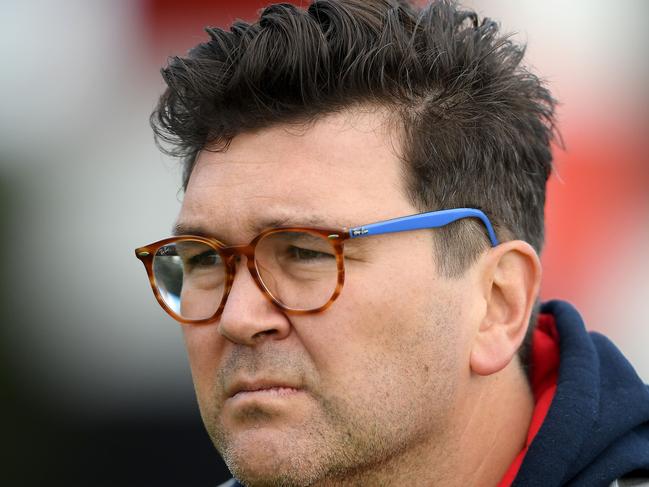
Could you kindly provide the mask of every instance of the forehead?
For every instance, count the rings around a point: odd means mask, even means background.
[[[178,221],[181,226],[200,229],[205,233],[234,237],[235,233],[259,226],[259,222],[272,222],[297,225],[350,226],[402,215],[415,211],[403,192],[403,164],[399,157],[399,136],[383,112],[375,111],[348,111],[324,117],[304,126],[279,125],[235,137],[226,151],[218,152],[205,150],[200,153],[189,181]]]

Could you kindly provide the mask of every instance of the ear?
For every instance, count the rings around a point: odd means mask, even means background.
[[[535,301],[539,291],[541,278],[541,267],[539,258],[531,244],[518,240],[503,243],[493,248],[485,255],[481,264],[479,277],[485,304],[484,312],[472,344],[470,363],[472,371],[480,375],[488,375],[498,372],[507,366],[515,356],[525,336]]]

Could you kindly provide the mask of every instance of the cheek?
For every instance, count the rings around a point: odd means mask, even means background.
[[[349,342],[348,337],[355,337],[355,341],[359,342],[359,348],[365,348],[369,343],[378,342],[382,348],[385,341],[397,341],[409,333],[416,332],[429,321],[439,318],[451,318],[451,304],[457,291],[444,280],[436,277],[430,250],[426,249],[425,258],[418,260],[412,255],[407,263],[405,258],[397,262],[392,259],[385,259],[377,264],[350,265],[341,295],[330,310],[337,315],[332,320],[337,330],[336,336],[343,342]]]
[[[187,352],[193,380],[199,404],[203,404],[204,400],[214,395],[216,373],[221,353],[221,346],[222,340],[220,340],[216,325],[190,326],[183,327],[183,335]]]
[[[431,277],[416,276],[412,279],[374,280],[372,286],[358,284],[352,280],[344,290],[338,302],[325,314],[312,335],[319,343],[309,346],[325,389],[333,392],[337,396],[357,397],[360,401],[371,405],[379,396],[388,397],[395,408],[408,407],[407,402],[425,394],[439,395],[443,389],[449,394],[445,384],[454,383],[460,367],[462,316],[456,298]]]
[[[320,373],[319,393],[322,399],[323,410],[329,424],[337,424],[356,438],[361,432],[387,448],[417,438],[441,437],[451,428],[453,415],[459,396],[461,369],[457,354],[458,336],[448,322],[441,317],[414,313],[403,308],[387,308],[367,316],[365,321],[349,320],[344,328],[346,335],[331,340],[319,350],[323,353],[316,358],[323,365],[317,365]]]

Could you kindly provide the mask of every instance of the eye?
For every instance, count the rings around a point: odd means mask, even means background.
[[[220,255],[216,251],[212,250],[207,250],[207,251],[197,254],[187,259],[187,263],[190,268],[200,268],[213,267],[222,264],[222,260]]]
[[[287,249],[290,257],[295,260],[305,262],[336,258],[332,254],[328,253],[300,247],[292,246]]]

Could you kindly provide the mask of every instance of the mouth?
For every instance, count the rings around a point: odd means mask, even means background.
[[[268,379],[246,380],[236,381],[227,391],[227,399],[248,397],[254,396],[281,397],[293,395],[303,390],[296,384],[283,381]]]
[[[248,397],[253,398],[261,398],[266,397],[270,398],[277,397],[286,397],[290,396],[299,392],[299,389],[283,387],[273,387],[269,388],[250,390],[241,390],[231,397],[233,399],[243,399]]]

